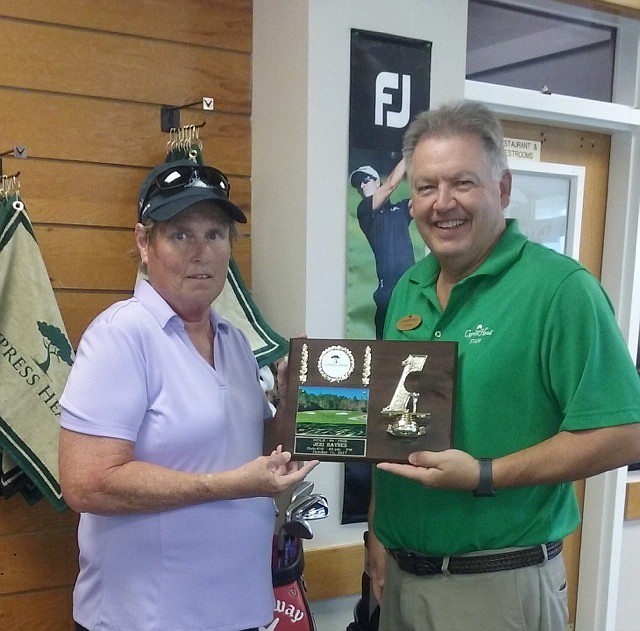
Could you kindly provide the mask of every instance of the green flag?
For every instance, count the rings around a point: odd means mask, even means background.
[[[266,322],[257,307],[249,291],[244,282],[235,262],[232,257],[230,263],[226,282],[221,293],[213,303],[213,307],[221,315],[245,333],[250,343],[255,356],[261,368],[283,357],[288,351],[288,342],[271,328]]]
[[[35,236],[23,202],[14,195],[0,198],[0,443],[3,479],[15,483],[20,471],[28,478],[30,484],[20,489],[29,501],[34,501],[43,495],[60,511],[65,509],[58,479],[59,400],[73,361],[73,353]]]

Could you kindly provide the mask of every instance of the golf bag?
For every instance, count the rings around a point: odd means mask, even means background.
[[[326,497],[316,494],[310,494],[314,483],[302,482],[292,494],[290,502],[285,512],[284,520],[273,539],[272,562],[272,578],[276,602],[273,621],[266,627],[260,627],[260,631],[316,631],[316,627],[306,594],[306,587],[303,576],[304,564],[303,539],[310,539],[314,536],[308,521],[325,518],[329,513]]]
[[[283,566],[277,557],[277,537],[274,537],[274,557],[272,563],[272,574],[276,604],[274,612],[274,619],[268,627],[260,627],[266,631],[315,631],[315,625],[306,594],[306,587],[302,574],[304,567],[304,556],[302,542],[297,538],[292,538],[287,546],[290,557]]]

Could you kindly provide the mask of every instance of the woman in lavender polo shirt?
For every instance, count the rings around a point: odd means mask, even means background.
[[[274,516],[273,497],[300,482],[318,462],[299,465],[279,449],[262,457],[263,424],[272,415],[259,382],[256,360],[244,335],[209,307],[224,286],[236,222],[247,222],[244,213],[228,200],[229,183],[222,173],[186,159],[157,166],[142,184],[135,240],[148,279],[137,282],[133,298],[115,304],[97,317],[84,334],[61,402],[60,475],[65,501],[81,514],[79,527],[80,571],[74,591],[74,619],[79,630],[100,631],[239,631],[270,623],[274,605],[270,563]]]

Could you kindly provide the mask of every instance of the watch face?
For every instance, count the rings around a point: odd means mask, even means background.
[[[327,380],[331,382],[339,382],[348,378],[354,370],[354,359],[350,350],[342,346],[332,346],[323,350],[318,359],[318,369],[321,375]]]

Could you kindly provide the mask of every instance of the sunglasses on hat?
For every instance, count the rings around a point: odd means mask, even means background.
[[[220,192],[228,199],[231,187],[228,178],[220,171],[212,167],[195,164],[193,165],[170,165],[153,178],[144,197],[140,203],[140,220],[144,219],[147,213],[147,203],[152,196],[158,192],[183,189],[195,186],[215,189]]]

